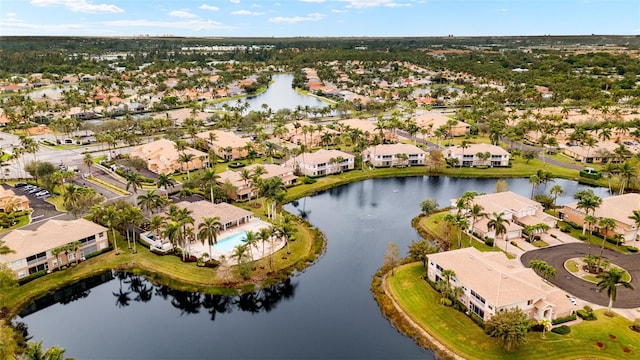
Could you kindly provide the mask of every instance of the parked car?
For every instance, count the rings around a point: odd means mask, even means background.
[[[29,194],[33,194],[37,192],[42,191],[42,189],[38,187],[35,187],[27,191]]]
[[[39,197],[50,193],[46,190],[41,190],[43,191],[40,191],[36,193],[35,194],[36,197]]]
[[[17,188],[28,186],[30,184],[23,182],[19,182],[15,184],[14,187]]]

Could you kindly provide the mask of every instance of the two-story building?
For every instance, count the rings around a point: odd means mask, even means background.
[[[430,281],[438,282],[443,279],[442,271],[446,269],[455,271],[455,276],[451,281],[451,286],[459,287],[463,290],[459,301],[466,306],[469,311],[486,321],[499,312],[519,307],[531,320],[550,320],[571,315],[574,307],[567,297],[565,292],[559,288],[552,286],[539,277],[532,269],[524,268],[516,259],[510,260],[501,252],[482,252],[472,247],[460,249],[428,255],[427,275]]]
[[[263,180],[278,176],[282,180],[283,185],[287,187],[295,184],[298,177],[294,173],[292,168],[274,164],[254,164],[241,169],[237,170],[230,170],[220,173],[217,181],[220,185],[228,182],[232,185],[235,191],[229,195],[234,200],[246,200],[251,198],[257,196],[257,190],[252,178],[256,173],[257,169],[262,169],[262,173],[258,177]],[[249,178],[242,178],[245,170]]]
[[[355,156],[348,153],[337,150],[330,150],[322,149],[312,153],[304,153],[292,158],[285,163],[285,166],[289,167],[297,171],[304,175],[314,177],[327,175],[341,172],[351,170],[355,167]]]
[[[411,166],[424,165],[427,154],[425,151],[414,145],[399,143],[394,144],[382,144],[368,147],[363,153],[363,161],[368,162],[375,167]]]
[[[248,150],[247,145],[252,143],[251,139],[238,136],[234,133],[220,130],[213,130],[196,134],[197,137],[206,141],[210,149],[214,151],[217,156],[227,161],[234,161],[246,157],[248,154]]]
[[[9,213],[15,211],[21,211],[30,209],[29,201],[27,197],[23,195],[17,195],[14,191],[10,189],[6,189],[4,186],[0,186],[0,212]]]
[[[130,158],[139,158],[145,160],[148,170],[160,174],[169,174],[178,171],[182,171],[200,169],[209,166],[208,154],[198,150],[188,147],[182,151],[178,151],[174,142],[167,139],[160,139],[152,142],[134,147],[131,151]],[[194,155],[189,162],[182,162],[180,159],[183,153]]]
[[[504,149],[498,146],[487,144],[469,144],[465,146],[453,146],[448,148],[443,151],[443,156],[447,159],[457,159],[459,164],[462,166],[472,167],[477,166],[504,167],[509,165],[510,154]]]
[[[604,217],[614,219],[616,224],[614,231],[615,235],[622,235],[624,241],[633,241],[638,232],[637,225],[629,216],[633,216],[633,211],[640,209],[640,194],[636,193],[630,193],[621,195],[603,198],[600,206],[596,208],[594,216],[598,219]],[[578,203],[574,202],[565,205],[559,212],[559,216],[562,220],[575,223],[581,226],[585,226],[584,220],[586,213],[584,209],[578,209]],[[597,223],[593,225],[593,231],[600,231]]]
[[[17,280],[43,270],[50,271],[74,261],[78,261],[88,255],[108,248],[109,244],[107,234],[107,228],[79,217],[79,219],[67,221],[59,220],[48,220],[37,226],[33,225],[10,232],[3,239],[5,245],[15,252],[0,256],[0,262],[5,264],[15,273]],[[59,249],[79,241],[77,249],[67,249],[56,254],[55,249]]]

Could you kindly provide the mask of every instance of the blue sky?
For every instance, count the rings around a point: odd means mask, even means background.
[[[267,37],[302,36],[439,36],[452,34],[457,36],[512,35],[571,35],[600,34],[629,35],[640,34],[640,0],[369,0],[151,0],[0,0],[0,35],[62,35],[111,36],[162,35],[222,37],[247,36]]]

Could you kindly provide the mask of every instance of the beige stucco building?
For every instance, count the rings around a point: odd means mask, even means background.
[[[24,228],[12,231],[3,238],[4,244],[15,252],[0,256],[0,262],[6,264],[15,273],[16,278],[20,279],[43,270],[54,270],[58,267],[79,260],[92,253],[108,248],[107,228],[81,218],[68,221],[58,220],[48,220],[40,224],[37,228],[29,229]],[[52,253],[53,249],[76,242],[80,242],[80,246],[74,251],[61,252],[57,257]]]
[[[294,171],[292,168],[274,164],[253,164],[242,169],[225,171],[219,174],[218,183],[223,184],[227,182],[234,186],[235,192],[230,195],[233,200],[245,200],[257,196],[257,190],[251,179],[242,179],[242,171],[246,170],[252,177],[255,172],[256,168],[260,167],[264,170],[263,174],[258,177],[261,179],[268,179],[274,177],[279,177],[281,180],[284,186],[291,186],[295,184],[298,177],[294,175]]]
[[[17,195],[12,189],[6,189],[0,185],[0,212],[9,213],[15,211],[21,211],[30,209],[29,201],[27,197],[23,195]]]
[[[377,167],[409,166],[424,165],[427,157],[427,153],[418,147],[410,144],[397,143],[395,144],[384,144],[371,146],[364,150],[362,155],[365,162],[369,162],[372,166]],[[404,160],[400,154],[404,154],[407,158]]]
[[[351,170],[355,167],[355,156],[348,153],[337,150],[330,150],[322,149],[312,153],[304,153],[289,160],[285,163],[285,166],[289,167],[295,171],[299,171],[304,175],[313,177],[318,176],[322,176],[341,172]],[[335,162],[331,162],[339,159],[342,161]]]
[[[166,139],[161,139],[152,142],[134,147],[130,153],[130,157],[135,158],[140,158],[146,161],[148,169],[153,172],[160,174],[169,174],[178,171],[194,170],[203,168],[209,166],[208,154],[189,147],[182,151],[177,150],[174,142]],[[181,152],[195,155],[190,161],[186,163],[179,161]]]
[[[247,138],[241,137],[231,132],[218,130],[213,130],[196,134],[197,137],[206,141],[210,149],[214,151],[217,156],[227,161],[234,161],[246,157],[248,153],[247,145],[252,143],[251,139]]]
[[[453,146],[448,148],[443,151],[443,156],[447,159],[457,159],[460,165],[470,167],[479,166],[502,167],[509,165],[510,154],[504,149],[498,146],[487,144],[469,144],[465,147],[459,146]],[[485,160],[478,156],[481,152],[482,154],[489,153],[489,158]]]
[[[442,270],[449,269],[455,271],[455,276],[451,281],[451,285],[462,288],[463,294],[459,299],[470,311],[486,321],[498,312],[519,307],[531,320],[551,320],[573,314],[574,307],[564,291],[547,283],[531,269],[523,267],[517,259],[510,260],[501,252],[482,252],[472,247],[465,248],[429,255],[427,275],[430,280],[436,282],[442,279]]]

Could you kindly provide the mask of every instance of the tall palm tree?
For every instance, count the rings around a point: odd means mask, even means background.
[[[91,167],[93,164],[93,158],[91,154],[92,153],[86,153],[83,159],[83,163],[87,166],[89,177],[91,174]]]
[[[597,222],[597,218],[591,215],[586,215],[584,218],[584,222],[587,226],[589,229],[588,238],[587,236],[588,252],[587,257],[591,257],[591,238],[593,231],[593,227]]]
[[[117,244],[117,240],[116,236],[115,227],[119,224],[120,220],[120,215],[118,210],[114,207],[107,207],[105,213],[104,211],[103,220],[104,222],[109,229],[111,229],[115,250],[116,255],[119,255],[119,250]]]
[[[213,204],[214,202],[214,194],[213,190],[217,184],[217,180],[219,177],[215,172],[215,168],[206,168],[202,174],[200,181],[201,185],[205,190],[208,189],[210,193],[210,199]]]
[[[607,313],[611,315],[611,311],[613,303],[617,297],[617,286],[620,285],[626,288],[633,290],[634,288],[629,282],[622,280],[624,273],[621,269],[614,267],[596,276],[601,280],[597,284],[597,288],[600,290],[606,290],[609,298],[609,301]]]
[[[596,268],[597,272],[599,269],[605,245],[610,232],[615,230],[616,226],[616,221],[612,218],[601,218],[598,223],[598,226],[603,233],[603,239],[599,255],[598,262]]]
[[[244,241],[247,246],[251,260],[252,262],[254,259],[253,252],[252,248],[257,248],[257,244],[260,239],[259,240],[258,234],[252,231],[247,231],[242,241]]]
[[[632,215],[628,217],[630,219],[634,221],[635,227],[634,235],[633,240],[633,246],[636,247],[636,243],[638,234],[638,228],[640,225],[640,209],[636,210],[633,210]]]
[[[584,210],[587,216],[591,210],[591,215],[595,216],[595,211],[602,203],[602,199],[596,195],[590,194],[585,194],[587,195],[581,196],[575,208]],[[583,225],[583,236],[587,230]]]
[[[480,205],[474,203],[470,209],[469,214],[469,215],[472,220],[472,221],[469,227],[469,231],[473,233],[473,231],[475,224],[479,218],[485,218],[489,215],[488,214],[484,212],[484,208]]]
[[[494,230],[496,240],[500,237],[506,235],[507,231],[506,223],[508,223],[508,220],[503,218],[503,213],[499,213],[493,212],[490,220],[488,221],[487,226],[489,230]],[[495,247],[495,240],[494,245]]]
[[[209,259],[211,259],[211,247],[215,244],[217,244],[217,238],[219,234],[222,227],[219,217],[206,217],[202,219],[202,222],[198,226],[198,231],[197,238],[202,242],[203,246],[206,240],[208,246],[208,250]]]
[[[563,194],[564,191],[561,185],[553,185],[549,191],[550,194],[553,199],[553,208],[556,208],[556,201],[559,196]]]
[[[195,154],[189,153],[184,152],[180,154],[179,153],[178,160],[179,162],[184,163],[186,168],[187,173],[187,177],[190,181],[190,174],[189,163],[195,158]]]

